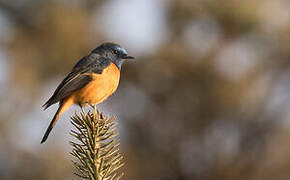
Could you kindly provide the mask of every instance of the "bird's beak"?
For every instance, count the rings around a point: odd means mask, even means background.
[[[123,59],[134,59],[136,58],[131,56],[127,56]]]

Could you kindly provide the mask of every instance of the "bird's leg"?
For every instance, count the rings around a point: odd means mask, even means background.
[[[100,114],[98,115],[100,115],[100,119],[104,119],[104,117],[102,113],[98,113],[100,112],[97,110],[97,104],[89,104],[94,110],[94,115]]]
[[[89,104],[91,107],[92,108],[94,109],[95,107],[95,105],[90,103]]]
[[[80,106],[82,112],[84,113],[83,105],[81,103],[77,104]]]

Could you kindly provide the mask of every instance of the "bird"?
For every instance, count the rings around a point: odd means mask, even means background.
[[[51,97],[47,100],[43,106],[44,110],[56,103],[59,103],[59,106],[42,139],[41,144],[46,141],[51,131],[60,117],[62,113],[69,109],[74,104],[78,105],[82,108],[88,105],[96,105],[102,102],[110,96],[115,92],[119,84],[121,67],[125,60],[135,59],[133,56],[129,56],[126,50],[119,45],[111,42],[105,42],[91,51],[90,53],[79,60],[72,69],[71,71],[63,80],[58,86]]]

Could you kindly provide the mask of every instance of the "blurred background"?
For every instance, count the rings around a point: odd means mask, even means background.
[[[242,180],[246,179],[265,180],[281,180],[290,179],[290,27],[289,11],[290,1],[286,0],[113,0],[100,1],[95,0],[0,0],[0,180],[27,180],[78,179],[73,173],[69,145],[71,124],[69,122],[71,114],[79,107],[72,108],[63,115],[45,144],[40,146],[41,138],[56,110],[56,105],[44,111],[41,106],[51,95],[59,83],[78,60],[104,41],[116,42],[126,48],[130,55],[137,57],[136,61],[123,64],[120,86],[117,92],[98,108],[109,116],[116,116],[120,124],[121,148],[126,162],[124,180]]]

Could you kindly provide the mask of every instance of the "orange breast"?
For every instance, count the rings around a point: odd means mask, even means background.
[[[120,77],[120,72],[116,65],[112,62],[107,68],[103,70],[102,74],[98,74],[92,73],[93,80],[83,88],[77,92],[76,91],[75,98],[76,103],[87,104],[85,103],[96,104],[100,103],[103,101],[115,92],[118,86]]]

